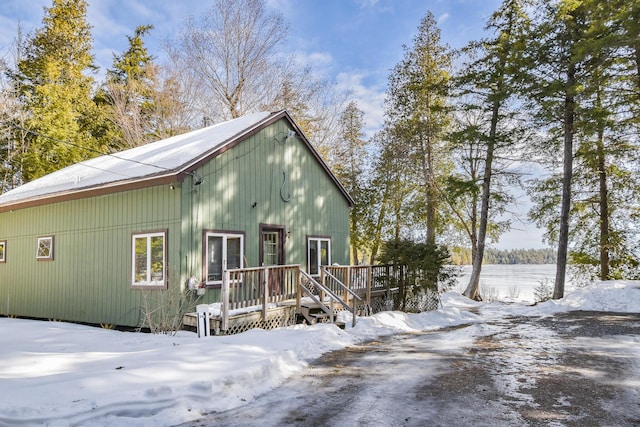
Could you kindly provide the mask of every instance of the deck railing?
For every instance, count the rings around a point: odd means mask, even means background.
[[[273,266],[225,270],[222,285],[222,316],[221,329],[226,330],[230,310],[235,310],[250,307],[260,306],[265,319],[268,306],[279,302],[296,298],[299,279],[300,269],[299,265],[287,265],[283,266]]]
[[[288,300],[295,300],[300,303],[302,274],[308,276],[299,265],[286,265],[225,270],[223,275],[222,292],[221,329],[226,331],[230,311],[251,307],[259,307],[265,320],[269,305]],[[340,299],[339,303],[354,313],[354,320],[357,302],[370,309],[372,295],[378,295],[382,293],[391,294],[396,286],[398,273],[393,266],[385,265],[366,266],[324,266],[318,279],[325,291]],[[319,293],[321,302],[323,294]]]
[[[365,301],[367,305],[370,305],[372,295],[378,295],[382,293],[391,293],[397,285],[398,269],[391,265],[360,265],[356,266],[327,266],[323,267],[322,272],[328,272],[336,278],[349,289],[360,296]],[[330,279],[326,285],[335,291],[338,291],[332,287]],[[325,277],[324,281],[327,281]]]

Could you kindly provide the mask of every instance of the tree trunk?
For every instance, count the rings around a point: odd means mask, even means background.
[[[384,222],[386,218],[386,214],[388,202],[389,190],[387,184],[384,191],[380,209],[374,230],[373,242],[372,246],[370,263],[374,264],[376,260],[378,251],[380,246],[382,237],[382,230]]]
[[[435,189],[435,175],[433,163],[433,149],[431,137],[427,135],[426,140],[421,142],[421,158],[424,178],[424,182],[426,198],[426,243],[435,245],[436,237],[436,206],[438,202],[437,192]]]
[[[357,240],[354,239],[354,235],[356,234],[357,230],[357,220],[355,216],[353,209],[350,215],[350,232],[351,236],[350,236],[352,255],[352,263],[355,265],[359,265],[359,258]]]
[[[601,127],[598,132],[598,163],[599,185],[600,235],[600,240],[599,244],[600,252],[600,279],[604,281],[610,279],[609,239],[609,215],[608,198],[607,175],[605,164],[604,141],[603,131]]]
[[[562,197],[560,217],[556,275],[553,295],[553,299],[559,299],[564,297],[564,288],[567,265],[570,209],[573,168],[573,150],[575,107],[575,99],[574,95],[575,87],[575,65],[571,63],[568,65],[564,109],[563,167],[562,190]]]
[[[353,247],[352,248],[352,261],[353,265],[359,265],[360,262],[359,259],[357,248]]]
[[[484,255],[486,236],[489,214],[489,204],[491,192],[492,167],[495,145],[495,140],[497,133],[497,127],[499,116],[499,102],[494,102],[492,108],[492,113],[489,140],[487,143],[487,148],[483,180],[480,219],[477,236],[475,253],[473,255],[472,273],[468,285],[463,294],[469,298],[476,300],[481,300],[481,296],[479,290],[479,282]]]
[[[636,42],[634,45],[634,56],[636,68],[636,85],[637,83],[636,92],[636,98],[640,98],[640,42]]]

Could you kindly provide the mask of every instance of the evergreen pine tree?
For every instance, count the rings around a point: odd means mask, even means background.
[[[404,46],[405,56],[394,68],[389,78],[386,112],[388,128],[393,130],[394,138],[407,146],[407,168],[415,173],[414,179],[422,185],[414,200],[414,212],[422,217],[427,243],[435,244],[439,224],[438,217],[440,198],[438,190],[451,165],[445,146],[445,137],[450,121],[450,113],[448,102],[451,74],[451,53],[446,45],[442,44],[439,29],[432,13],[428,12],[421,22],[411,47]]]
[[[523,0],[506,0],[490,19],[488,26],[495,34],[493,39],[484,41],[481,45],[480,58],[469,65],[459,80],[463,91],[469,91],[479,98],[479,107],[471,104],[472,109],[480,109],[488,119],[486,127],[472,122],[462,134],[466,140],[460,144],[467,149],[478,140],[480,147],[477,152],[478,159],[470,159],[475,167],[471,184],[481,180],[480,189],[476,189],[475,184],[471,188],[473,194],[471,210],[473,214],[468,225],[472,248],[473,268],[468,286],[463,293],[471,299],[480,299],[479,282],[487,236],[491,225],[490,220],[504,205],[508,198],[497,191],[495,182],[498,166],[495,157],[501,151],[514,151],[514,113],[507,111],[507,101],[514,95],[515,89],[513,75],[517,67],[516,60],[522,47],[521,34],[528,25],[529,19],[524,11]],[[480,208],[478,214],[476,199],[479,195]],[[483,177],[476,176],[481,172]]]
[[[133,36],[128,36],[128,49],[120,55],[114,55],[112,68],[107,71],[106,81],[96,97],[97,103],[107,110],[110,120],[111,148],[116,150],[138,146],[154,140],[154,130],[159,124],[154,116],[155,104],[155,92],[157,88],[157,68],[153,63],[153,59],[144,44],[143,37],[154,27],[150,25],[137,26]]]
[[[577,136],[582,88],[588,75],[588,60],[590,56],[590,39],[585,36],[589,26],[589,17],[584,3],[567,0],[554,1],[542,0],[541,5],[541,18],[536,25],[532,25],[527,38],[527,73],[523,73],[526,77],[527,95],[530,99],[541,127],[548,130],[547,146],[543,148],[552,156],[554,165],[558,162],[557,154],[561,152],[561,163],[558,225],[557,234],[557,268],[553,299],[563,298],[569,248],[570,217],[574,164],[575,144]]]
[[[369,186],[367,185],[365,165],[369,163],[368,158],[367,143],[364,139],[363,129],[364,125],[364,112],[359,109],[356,102],[352,101],[347,106],[340,118],[340,141],[331,152],[331,162],[332,169],[356,203],[350,214],[350,231],[352,262],[356,264],[360,263],[367,241],[364,225],[364,218],[368,211],[369,201]]]
[[[90,75],[96,68],[91,54],[92,40],[86,17],[87,3],[83,0],[53,0],[51,8],[46,8],[42,28],[36,30],[35,34],[26,40],[22,56],[12,77],[22,90],[22,101],[30,116],[26,124],[29,135],[21,149],[22,177],[25,182],[96,155],[100,148],[97,141],[93,136],[98,112],[92,98],[94,80]]]

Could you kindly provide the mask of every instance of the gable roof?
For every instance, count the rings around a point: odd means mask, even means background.
[[[116,153],[101,156],[72,165],[37,179],[0,195],[0,212],[61,201],[69,200],[175,182],[182,182],[185,175],[193,172],[196,168],[269,125],[283,118],[288,121],[300,138],[333,181],[351,206],[355,203],[287,112],[283,110],[279,112],[263,112],[251,114],[239,118]]]

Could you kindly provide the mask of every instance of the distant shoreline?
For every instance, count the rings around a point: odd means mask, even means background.
[[[556,264],[557,258],[557,253],[555,249],[548,248],[546,249],[516,249],[502,250],[489,248],[484,251],[483,264],[498,264],[503,265],[526,264],[540,265],[547,264]],[[451,264],[458,265],[468,265],[472,264],[473,259],[470,248],[454,247],[450,248]]]
[[[485,263],[481,264],[484,266],[489,265],[556,265],[556,262],[536,263],[521,262],[517,262],[515,263]],[[472,263],[468,263],[463,264],[450,264],[448,265],[455,266],[472,266]]]

